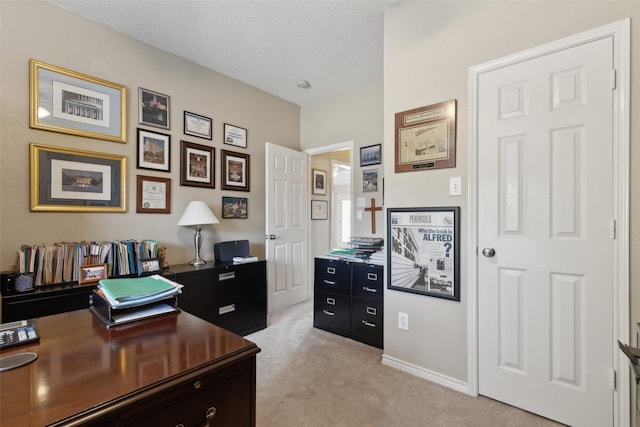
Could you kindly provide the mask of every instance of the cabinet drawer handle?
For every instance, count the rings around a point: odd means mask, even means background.
[[[337,282],[327,280],[326,279],[322,281],[326,284],[333,285],[337,284],[335,283]]]
[[[335,267],[327,267],[327,273],[330,274],[335,274]]]
[[[230,304],[230,305],[219,307],[219,315],[228,314],[226,313],[234,312],[235,310],[235,304]]]
[[[215,417],[217,411],[215,407],[211,406],[213,407],[208,408],[208,409],[205,414],[206,423],[205,427],[209,427],[213,426],[212,422],[214,417]]]
[[[378,275],[375,273],[369,273],[368,272],[367,277],[368,280],[377,281],[377,279]]]
[[[220,273],[219,276],[219,281],[223,281],[233,279],[235,278],[235,271],[231,271],[233,272]]]
[[[195,381],[193,385],[196,390],[201,388],[202,384],[201,381],[197,380],[199,381]]]
[[[329,296],[326,300],[327,304],[331,305],[335,305],[335,299],[333,298],[329,298]]]
[[[366,326],[375,328],[377,326],[374,324],[363,320],[362,323]]]
[[[336,314],[332,312],[327,310],[323,310],[323,313],[330,316],[334,316]]]
[[[367,307],[366,310],[367,314],[372,315],[377,315],[377,309],[372,307]]]
[[[377,289],[373,288],[370,288],[365,286],[364,285],[363,290],[367,292],[377,293]]]

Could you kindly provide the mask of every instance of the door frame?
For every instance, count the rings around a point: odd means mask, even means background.
[[[628,344],[630,327],[629,303],[630,299],[629,276],[629,194],[630,177],[629,161],[630,95],[630,18],[619,21],[508,56],[471,67],[468,74],[469,98],[468,113],[469,118],[468,127],[469,136],[468,155],[468,207],[469,213],[468,236],[468,298],[467,311],[468,349],[468,393],[477,397],[479,388],[478,295],[478,133],[479,80],[482,74],[501,68],[567,49],[606,37],[613,37],[614,63],[616,74],[612,78],[616,85],[613,91],[613,186],[615,227],[613,279],[613,334],[614,340],[611,344],[613,367],[617,374],[617,386],[614,393],[613,426],[624,426],[630,424],[630,378],[625,356],[619,351],[616,340]]]

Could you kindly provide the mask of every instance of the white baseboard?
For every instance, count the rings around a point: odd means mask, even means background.
[[[382,354],[382,364],[401,370],[410,374],[446,387],[466,394],[474,395],[470,390],[467,382],[464,382],[454,378],[446,376],[437,372],[429,370],[424,368],[398,359],[387,355]]]

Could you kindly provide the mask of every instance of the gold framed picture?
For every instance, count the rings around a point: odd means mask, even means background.
[[[82,285],[92,283],[98,282],[100,280],[108,278],[107,271],[107,263],[101,264],[84,265],[80,266],[80,271],[78,283]]]

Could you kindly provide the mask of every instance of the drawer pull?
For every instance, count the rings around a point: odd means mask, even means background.
[[[367,314],[372,315],[377,315],[377,309],[373,307],[367,307],[366,310]]]
[[[330,274],[335,274],[335,267],[327,267],[327,273]]]
[[[334,285],[337,283],[334,281],[330,281],[325,279],[325,280],[322,281],[326,284],[332,285]]]
[[[197,380],[199,381],[195,381],[193,385],[196,390],[201,388],[202,384],[201,381]]]
[[[205,415],[206,423],[205,427],[208,427],[213,426],[212,422],[214,417],[215,417],[217,411],[215,407],[211,406],[206,412]]]
[[[368,273],[367,275],[367,279],[369,280],[376,281],[378,276],[376,273]]]
[[[377,289],[373,288],[371,288],[364,286],[363,289],[364,291],[373,293],[377,293]]]
[[[323,313],[330,316],[334,316],[336,314],[332,312],[327,310],[323,310]]]
[[[366,326],[375,328],[377,326],[374,324],[363,320],[362,323]]]
[[[234,312],[235,310],[235,304],[230,304],[230,305],[219,307],[219,315],[228,314],[226,313]]]
[[[327,304],[331,305],[335,305],[335,299],[333,298],[329,298],[329,296],[326,300]]]
[[[233,279],[235,278],[235,271],[231,271],[233,272],[220,273],[219,276],[219,281],[223,281]]]
[[[184,424],[179,424],[174,427],[185,427]]]

